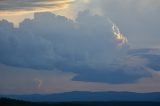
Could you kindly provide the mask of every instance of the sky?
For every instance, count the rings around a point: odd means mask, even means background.
[[[124,1],[112,0],[0,0],[0,94],[45,94],[61,92],[80,91],[117,91],[140,92],[160,92],[160,67],[158,63],[160,62],[160,32],[159,27],[160,23],[159,18],[160,20],[160,0],[122,0]]]

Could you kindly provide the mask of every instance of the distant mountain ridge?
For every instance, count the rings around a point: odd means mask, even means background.
[[[5,97],[20,100],[30,101],[39,102],[65,102],[82,101],[86,102],[89,101],[149,101],[160,102],[160,92],[150,93],[142,93],[126,92],[68,92],[64,93],[51,94],[45,95],[39,95],[35,94],[31,95],[4,95],[0,97]]]

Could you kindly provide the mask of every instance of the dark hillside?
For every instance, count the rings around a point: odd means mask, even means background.
[[[160,106],[160,102],[67,102],[51,103],[35,102],[29,102],[18,100],[11,99],[5,98],[1,98],[0,101],[0,106]]]

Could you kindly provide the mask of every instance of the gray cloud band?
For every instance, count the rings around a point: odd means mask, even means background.
[[[0,11],[3,12],[7,11],[11,12],[16,11],[22,11],[26,10],[24,11],[31,10],[37,10],[37,8],[49,8],[58,7],[62,7],[62,5],[71,3],[73,0],[1,0],[0,3]]]

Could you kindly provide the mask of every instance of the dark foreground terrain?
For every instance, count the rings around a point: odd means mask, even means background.
[[[29,101],[36,102],[72,102],[81,101],[88,102],[92,101],[96,102],[103,101],[109,102],[107,101],[138,101],[136,102],[141,101],[147,102],[149,101],[156,102],[160,102],[160,92],[148,93],[144,93],[126,92],[81,92],[76,91],[72,92],[58,93],[53,94],[49,94],[43,95],[45,94],[39,95],[41,94],[22,95],[0,95],[0,97],[9,98],[11,98],[17,100]]]
[[[51,103],[37,102],[29,102],[17,100],[4,98],[1,98],[0,101],[0,106],[160,106],[160,102],[61,102],[57,103],[53,102]]]

